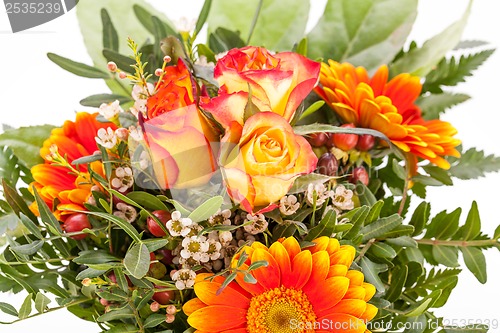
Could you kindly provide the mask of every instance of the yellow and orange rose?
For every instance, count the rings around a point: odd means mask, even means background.
[[[229,126],[232,121],[237,121],[241,126],[244,121],[244,111],[249,98],[249,92],[251,91],[252,101],[260,111],[271,111],[283,117],[288,121],[292,119],[299,105],[317,84],[320,70],[320,64],[293,52],[284,52],[273,54],[263,48],[250,46],[243,48],[230,50],[227,54],[218,61],[214,71],[214,76],[220,85],[219,96],[214,98],[208,103],[201,105],[204,109],[212,113],[215,119],[225,127]]]
[[[282,198],[288,191],[298,176],[312,172],[316,168],[317,158],[308,142],[302,136],[296,135],[287,120],[280,115],[270,112],[260,112],[247,119],[243,126],[236,121],[232,122],[221,142],[219,161],[228,192],[232,199],[248,212],[265,211],[275,208],[274,203]]]
[[[217,134],[207,119],[200,111],[195,103],[195,94],[196,88],[193,82],[191,74],[183,62],[179,61],[177,65],[168,67],[162,81],[158,86],[158,91],[147,100],[148,118],[150,119],[143,124],[144,135],[150,149],[156,179],[160,187],[182,189],[202,185],[208,182],[217,167],[214,155],[213,143],[218,141]]]

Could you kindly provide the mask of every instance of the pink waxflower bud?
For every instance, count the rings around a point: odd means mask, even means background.
[[[125,79],[127,76],[125,72],[120,72],[119,75],[120,80],[121,79]]]
[[[110,61],[107,65],[107,69],[111,72],[116,72],[117,68],[117,66],[115,62]]]
[[[170,56],[166,55],[163,59],[165,63],[168,63],[172,60]]]
[[[175,316],[170,314],[167,314],[166,317],[165,322],[168,323],[173,323],[175,320]]]
[[[158,67],[155,71],[155,75],[159,77],[160,76],[164,73],[163,69],[159,68]]]
[[[161,306],[158,302],[154,301],[156,302],[153,302],[150,306],[150,308],[152,312],[156,312],[159,311],[159,310]]]

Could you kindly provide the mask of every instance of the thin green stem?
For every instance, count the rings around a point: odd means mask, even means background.
[[[74,257],[63,258],[59,259],[59,258],[50,259],[41,261],[31,260],[32,261],[14,262],[0,261],[0,264],[3,264],[11,266],[21,265],[34,264],[42,264],[56,262],[67,261],[71,261],[71,260],[76,258],[76,256],[72,256]]]
[[[467,241],[463,240],[440,240],[424,239],[420,239],[415,241],[419,244],[430,245],[449,246],[472,247],[478,247],[495,246],[499,247],[500,244],[497,239],[478,240]]]
[[[374,238],[372,239],[370,239],[361,250],[358,256],[355,260],[355,262],[357,262],[363,258],[368,250],[376,241],[376,239]]]
[[[250,28],[248,37],[246,43],[246,45],[249,45],[250,43],[251,38],[254,32],[258,18],[260,14],[263,2],[263,0],[259,0],[259,2],[253,18],[252,21]]]

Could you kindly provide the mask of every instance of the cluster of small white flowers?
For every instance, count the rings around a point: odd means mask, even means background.
[[[135,141],[140,142],[144,140],[144,135],[140,127],[130,126],[129,129],[129,134]]]
[[[180,211],[174,211],[171,215],[171,219],[166,223],[166,227],[171,235],[172,237],[180,236],[184,237],[188,235],[191,231],[190,227],[194,224],[192,220],[188,218],[182,218]]]
[[[286,195],[280,199],[279,209],[282,214],[288,216],[293,214],[299,209],[300,205],[300,203],[295,195]]]
[[[333,192],[332,199],[332,205],[336,207],[341,210],[352,210],[354,207],[354,203],[352,199],[353,197],[353,191],[345,188],[346,187],[342,185],[338,185],[334,190]]]
[[[117,137],[114,131],[111,127],[106,128],[108,129],[100,128],[97,133],[97,136],[95,137],[96,143],[107,149],[111,149],[115,147],[117,143]]]
[[[207,252],[209,248],[209,244],[205,236],[193,236],[187,237],[182,241],[182,249],[180,252],[181,257],[185,259],[191,258],[196,261],[205,263],[209,261],[209,256]]]
[[[251,214],[247,214],[245,222],[246,223],[250,222],[250,223],[244,226],[244,230],[249,233],[253,235],[255,235],[263,232],[267,229],[268,225],[268,223],[263,214],[257,214],[252,216]]]
[[[142,151],[139,157],[139,166],[141,170],[144,170],[148,168],[148,167],[151,163],[149,154],[145,151]]]
[[[196,278],[196,274],[193,270],[189,269],[179,269],[181,270],[174,271],[171,275],[172,280],[175,281],[175,285],[177,289],[182,290],[193,287]]]
[[[127,166],[128,167],[120,167],[116,168],[115,173],[115,177],[111,180],[111,184],[113,188],[122,193],[126,191],[132,187],[134,183],[134,179],[132,170],[131,168]]]
[[[123,219],[130,223],[134,222],[138,216],[137,212],[134,207],[131,206],[124,203],[119,203],[115,206],[118,210],[113,212],[113,216],[114,215]]]
[[[208,219],[208,223],[212,226],[217,225],[231,225],[231,221],[230,219],[232,212],[228,209],[220,210],[220,208],[217,212]]]
[[[138,85],[134,85],[131,95],[135,102],[133,107],[130,108],[130,111],[137,117],[139,112],[143,113],[147,113],[147,98],[154,93],[155,87],[149,82],[146,87],[146,88],[142,86]]]
[[[332,196],[332,191],[328,190],[325,185],[321,183],[317,184],[312,183],[310,184],[309,184],[305,195],[307,203],[312,206],[314,205],[314,198],[316,198],[315,203],[316,203],[316,207],[321,206],[326,200]]]
[[[105,119],[110,120],[114,119],[120,112],[123,112],[123,110],[120,106],[119,100],[115,100],[114,102],[107,104],[109,103],[102,103],[99,108],[99,112]]]

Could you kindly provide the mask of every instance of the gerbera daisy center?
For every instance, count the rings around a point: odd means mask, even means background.
[[[281,286],[282,287],[273,289],[252,298],[247,314],[247,331],[250,333],[283,333],[314,332],[313,325],[316,319],[312,306],[307,297],[301,290],[297,290],[291,289]]]

